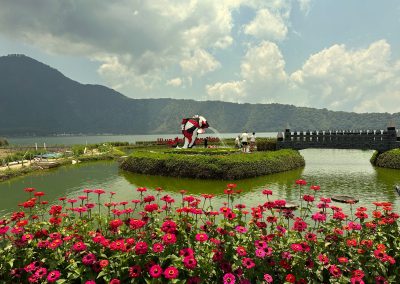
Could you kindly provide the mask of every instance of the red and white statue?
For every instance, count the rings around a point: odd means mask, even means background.
[[[207,121],[203,116],[196,115],[191,118],[186,118],[182,119],[181,128],[182,132],[184,136],[184,144],[182,148],[192,148],[195,142],[198,135],[198,133],[204,133],[206,128],[210,127]]]

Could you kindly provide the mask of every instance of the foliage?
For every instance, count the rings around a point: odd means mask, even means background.
[[[29,150],[27,151],[17,151],[13,152],[2,159],[2,164],[4,165],[11,162],[24,160],[27,159],[34,159],[32,158],[36,155],[46,154],[44,150]]]
[[[378,156],[376,156],[374,165],[381,167],[397,169],[400,169],[400,149],[393,149],[380,154],[375,154]],[[374,156],[370,159],[373,159],[375,155],[374,153]]]
[[[277,139],[275,138],[257,138],[256,143],[257,151],[275,151],[276,149],[277,143]]]
[[[239,179],[265,175],[272,173],[285,171],[304,166],[305,163],[303,158],[298,151],[290,150],[281,150],[272,152],[257,152],[249,154],[242,153],[214,155],[201,155],[190,152],[186,155],[167,152],[154,152],[137,151],[133,153],[121,163],[120,167],[125,170],[146,174],[196,178],[223,179]]]
[[[60,198],[60,202],[49,207],[44,193],[31,188],[24,188],[30,198],[20,204],[22,209],[0,220],[0,278],[6,283],[166,283],[276,283],[400,283],[398,264],[400,260],[399,215],[393,212],[390,202],[374,202],[376,209],[369,213],[365,207],[354,208],[354,203],[345,204],[350,208],[351,215],[345,214],[342,208],[332,205],[329,198],[317,197],[319,186],[313,185],[307,188],[304,180],[296,181],[301,200],[299,210],[280,209],[286,204],[286,200],[269,200],[273,192],[267,189],[263,190],[264,198],[252,209],[237,201],[240,193],[235,184],[228,184],[224,192],[227,201],[224,207],[214,209],[212,204],[213,194],[192,196],[181,190],[181,200],[174,200],[160,188],[148,193],[147,188],[138,188],[133,201],[113,202],[114,192],[107,193],[102,189],[85,189],[78,198]]]
[[[4,138],[0,137],[0,147],[4,146],[8,146],[9,145],[8,141]]]

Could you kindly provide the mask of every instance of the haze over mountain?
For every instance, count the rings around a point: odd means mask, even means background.
[[[87,85],[79,83],[68,78],[58,71],[44,64],[24,55],[9,55],[0,58],[0,136],[23,135],[45,135],[67,133],[102,134],[100,133],[123,134],[179,133],[181,119],[196,114],[201,114],[207,118],[211,126],[222,132],[230,132],[237,133],[244,130],[260,132],[283,130],[288,122],[292,130],[345,129],[384,129],[391,119],[399,126],[400,118],[400,113],[391,114],[387,113],[367,113],[363,114],[331,111],[324,109],[317,109],[278,104],[242,104],[214,101],[204,101],[165,99],[131,99],[109,88],[98,85]]]

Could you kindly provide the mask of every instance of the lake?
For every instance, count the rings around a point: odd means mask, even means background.
[[[371,209],[375,207],[370,202],[377,201],[389,201],[394,203],[394,210],[399,211],[400,207],[400,198],[394,190],[394,184],[400,184],[400,171],[373,167],[368,161],[374,151],[319,149],[308,149],[300,151],[306,161],[306,167],[299,169],[255,178],[236,181],[239,189],[243,189],[240,202],[250,205],[254,205],[266,200],[261,191],[266,188],[273,190],[273,195],[270,199],[286,199],[294,202],[298,202],[298,191],[294,184],[296,180],[302,178],[309,182],[305,190],[311,194],[308,185],[320,185],[321,189],[318,195],[328,197],[337,194],[344,194],[351,195],[359,199],[361,204]],[[101,188],[107,191],[117,192],[113,201],[131,200],[139,197],[136,187],[147,187],[150,194],[156,194],[155,188],[160,187],[164,188],[164,193],[172,195],[176,200],[180,200],[179,190],[184,189],[192,194],[209,193],[218,194],[214,199],[214,205],[221,206],[226,199],[222,193],[228,183],[233,181],[207,180],[199,180],[135,174],[119,170],[117,162],[103,161],[74,165],[70,165],[44,172],[35,173],[0,183],[0,213],[6,213],[16,209],[18,203],[23,201],[29,196],[22,190],[26,187],[34,187],[38,190],[46,193],[46,199],[51,203],[63,196],[74,197],[81,195],[84,188]],[[103,195],[103,201],[108,200],[109,195]],[[349,205],[343,205],[345,209]]]

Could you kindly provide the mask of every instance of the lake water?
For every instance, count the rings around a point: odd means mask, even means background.
[[[349,150],[310,149],[300,151],[305,158],[307,164],[304,168],[266,176],[236,181],[239,188],[244,190],[240,201],[249,205],[254,205],[266,200],[261,191],[266,188],[273,190],[272,199],[285,199],[289,201],[298,202],[298,192],[294,184],[296,180],[301,178],[307,180],[309,185],[314,184],[322,186],[318,195],[328,197],[337,194],[348,194],[360,199],[360,204],[373,209],[372,201],[389,201],[394,203],[395,210],[399,213],[400,205],[400,198],[394,190],[394,184],[400,184],[400,171],[373,167],[369,162],[373,151]],[[75,197],[81,195],[83,188],[100,188],[117,193],[114,200],[120,201],[136,199],[139,195],[136,191],[136,187],[147,187],[150,194],[155,194],[155,187],[162,187],[164,191],[179,200],[180,198],[179,190],[186,189],[192,194],[209,193],[219,194],[214,201],[214,206],[221,206],[226,199],[222,192],[230,181],[208,180],[199,180],[154,176],[139,175],[119,170],[116,162],[107,162],[101,161],[84,164],[67,166],[45,172],[35,173],[0,183],[0,215],[16,209],[18,203],[24,201],[28,195],[22,190],[26,187],[34,187],[39,191],[45,191],[47,200],[51,203],[55,202],[60,196]]]
[[[35,142],[39,146],[43,146],[44,142],[47,146],[62,145],[85,144],[90,144],[108,142],[113,142],[117,141],[124,142],[134,143],[138,141],[155,141],[159,138],[170,139],[177,137],[182,137],[181,133],[176,134],[165,134],[143,135],[104,135],[82,136],[61,136],[29,137],[11,137],[7,138],[8,142],[13,145],[28,146],[35,146]],[[207,130],[205,134],[199,134],[199,138],[211,136],[212,137],[218,137],[219,135],[223,138],[234,138],[241,133],[222,133],[216,134],[211,131]],[[276,137],[278,132],[265,132],[263,133],[256,133],[256,137]]]

